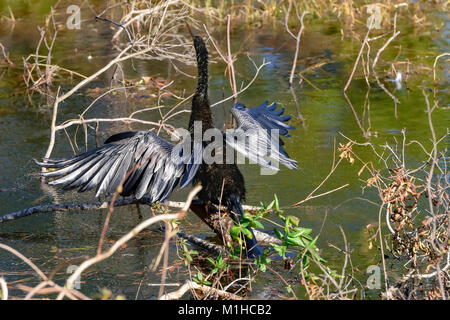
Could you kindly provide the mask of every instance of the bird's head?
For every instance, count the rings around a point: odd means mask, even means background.
[[[193,39],[194,48],[195,48],[197,62],[198,72],[198,82],[197,93],[203,97],[207,97],[208,79],[208,51],[206,45],[204,41],[201,36],[194,35],[188,23],[186,21],[186,25],[189,32]]]
[[[193,39],[194,45],[194,47],[197,53],[204,51],[204,47],[205,49],[206,47],[204,40],[203,41],[202,37],[195,35],[192,31],[188,23],[186,21],[186,25],[188,30],[190,34]]]

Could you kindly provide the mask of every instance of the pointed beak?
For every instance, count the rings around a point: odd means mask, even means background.
[[[193,38],[194,38],[194,34],[193,34],[191,29],[188,23],[186,22],[185,21],[188,30],[190,34],[192,37]]]

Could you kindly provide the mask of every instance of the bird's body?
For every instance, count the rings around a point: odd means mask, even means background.
[[[210,202],[218,205],[219,202],[226,203],[232,194],[237,196],[244,201],[245,193],[244,179],[236,164],[227,164],[227,148],[216,149],[213,151],[220,153],[221,163],[216,163],[208,164],[203,161],[198,170],[197,174],[194,178],[194,183],[201,183],[202,189],[199,194],[199,199],[205,202]],[[208,52],[202,38],[194,35],[194,45],[197,54],[198,74],[198,83],[197,90],[193,97],[192,110],[189,122],[189,129],[192,141],[195,139],[194,132],[194,122],[201,123],[202,136],[207,130],[215,128],[213,123],[208,94]],[[203,142],[203,147],[206,148],[210,142]],[[222,146],[226,145],[225,140],[223,140]]]
[[[245,186],[244,177],[235,163],[227,164],[227,148],[216,148],[213,152],[218,153],[221,161],[208,164],[203,161],[199,168],[197,173],[193,180],[194,184],[200,183],[202,187],[197,197],[204,203],[211,203],[215,205],[225,205],[236,222],[243,213],[241,202],[245,200]],[[189,128],[193,142],[195,138],[194,133],[194,123],[201,123],[202,136],[209,129],[214,129],[208,94],[208,52],[205,44],[202,38],[197,36],[193,36],[198,68],[198,83],[196,92],[193,97],[192,106],[192,110],[189,122]],[[246,238],[247,255],[251,257],[259,256],[261,253],[253,234],[253,239]],[[204,142],[202,147],[207,148],[209,142]],[[221,146],[227,145],[224,137]],[[236,218],[233,213],[237,214]]]
[[[60,159],[45,159],[45,163],[37,162],[41,166],[55,170],[41,174],[47,177],[58,177],[49,184],[61,185],[66,189],[79,188],[79,193],[96,187],[96,196],[109,195],[118,191],[124,196],[133,195],[139,199],[147,193],[153,202],[166,200],[179,183],[181,188],[192,182],[201,184],[202,188],[198,195],[199,199],[205,204],[223,205],[227,207],[233,219],[238,223],[244,212],[241,204],[245,199],[245,185],[243,176],[235,163],[226,163],[235,156],[227,154],[230,150],[224,146],[229,145],[263,167],[273,168],[270,157],[292,169],[297,168],[297,163],[288,157],[282,146],[282,141],[278,137],[278,130],[281,135],[288,137],[288,129],[294,128],[284,123],[291,117],[281,115],[284,109],[276,110],[276,103],[269,106],[267,102],[255,108],[247,108],[238,102],[232,109],[232,113],[239,126],[234,133],[240,137],[250,136],[257,143],[247,143],[243,140],[232,138],[226,134],[220,134],[222,148],[214,148],[216,162],[206,162],[203,157],[198,161],[211,142],[201,141],[195,136],[195,127],[200,124],[202,133],[214,128],[208,95],[208,52],[202,37],[193,36],[198,68],[198,85],[192,101],[192,110],[189,122],[189,128],[192,144],[191,153],[185,154],[181,143],[175,145],[164,140],[151,131],[125,132],[114,135],[107,139],[103,146],[72,157]],[[248,257],[256,257],[262,253],[257,245],[255,237],[245,237]],[[273,138],[273,129],[277,131],[275,141]]]

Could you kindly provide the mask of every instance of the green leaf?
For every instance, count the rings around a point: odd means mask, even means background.
[[[289,215],[287,218],[287,220],[291,223],[296,226],[298,226],[299,222],[300,222],[299,218],[295,216]]]
[[[234,239],[238,239],[240,238],[239,236],[241,229],[240,227],[235,225],[230,228],[230,234]]]
[[[283,235],[278,229],[274,229],[275,235],[276,235],[278,239],[282,240],[283,239]]]
[[[318,255],[315,249],[317,249],[316,248],[315,244],[318,239],[318,237],[317,237],[312,241],[311,241],[307,247],[308,250],[309,248],[309,251],[316,260],[320,262],[326,262],[326,260],[325,260]]]
[[[288,285],[287,287],[286,285],[286,289],[288,293],[292,293],[293,292],[291,286],[292,285]]]
[[[285,254],[287,249],[287,247],[283,245],[277,245],[272,243],[270,244],[279,255],[280,256],[283,258],[285,258]]]
[[[303,266],[306,267],[309,265],[310,261],[309,257],[306,255],[303,257]]]
[[[275,203],[274,203],[276,211],[281,213],[282,212],[279,208],[279,202],[276,194],[274,194],[274,196],[275,200],[274,198]]]
[[[252,235],[251,231],[246,228],[243,228],[242,231],[243,234],[250,239],[253,239],[253,235]]]
[[[299,238],[295,238],[288,236],[285,241],[289,245],[299,246],[303,248],[306,247],[305,243]]]
[[[258,221],[255,220],[254,223],[256,228],[264,229],[264,228],[263,224]]]
[[[266,208],[267,211],[271,210],[275,203],[275,200],[273,200]]]
[[[290,233],[290,236],[294,237],[303,236],[310,238],[311,241],[313,239],[307,235],[312,232],[312,229],[308,228],[299,227],[295,227],[294,229],[295,231]]]

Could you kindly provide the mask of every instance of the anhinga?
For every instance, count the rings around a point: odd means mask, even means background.
[[[214,128],[208,96],[208,52],[202,37],[193,36],[198,68],[198,85],[192,101],[192,111],[189,124],[193,152],[185,155],[180,147],[182,143],[176,144],[169,143],[151,131],[123,132],[109,137],[102,146],[71,157],[58,159],[44,159],[46,162],[37,162],[40,166],[54,170],[41,174],[46,177],[58,177],[48,183],[52,185],[62,185],[65,190],[79,188],[79,193],[96,187],[96,196],[113,194],[124,180],[120,193],[124,196],[134,195],[139,200],[146,192],[153,202],[166,200],[179,182],[181,188],[192,182],[201,184],[202,188],[198,196],[204,204],[225,205],[236,222],[244,215],[241,202],[245,200],[245,189],[243,177],[236,164],[226,164],[226,148],[221,148],[224,162],[207,164],[201,155],[209,143],[202,141],[194,141],[194,123],[201,123],[202,133],[209,129]],[[266,102],[257,107],[247,108],[238,102],[234,105],[231,112],[239,127],[232,132],[223,133],[223,142],[240,152],[263,167],[277,169],[272,164],[272,159],[291,169],[297,168],[297,162],[289,158],[283,148],[281,139],[271,137],[275,129],[281,135],[289,138],[288,129],[294,128],[286,123],[291,116],[281,116],[284,110],[276,110],[276,103],[270,105]],[[245,237],[247,254],[250,258],[262,254],[252,232],[252,238]],[[251,139],[236,139],[240,136],[245,136]]]

